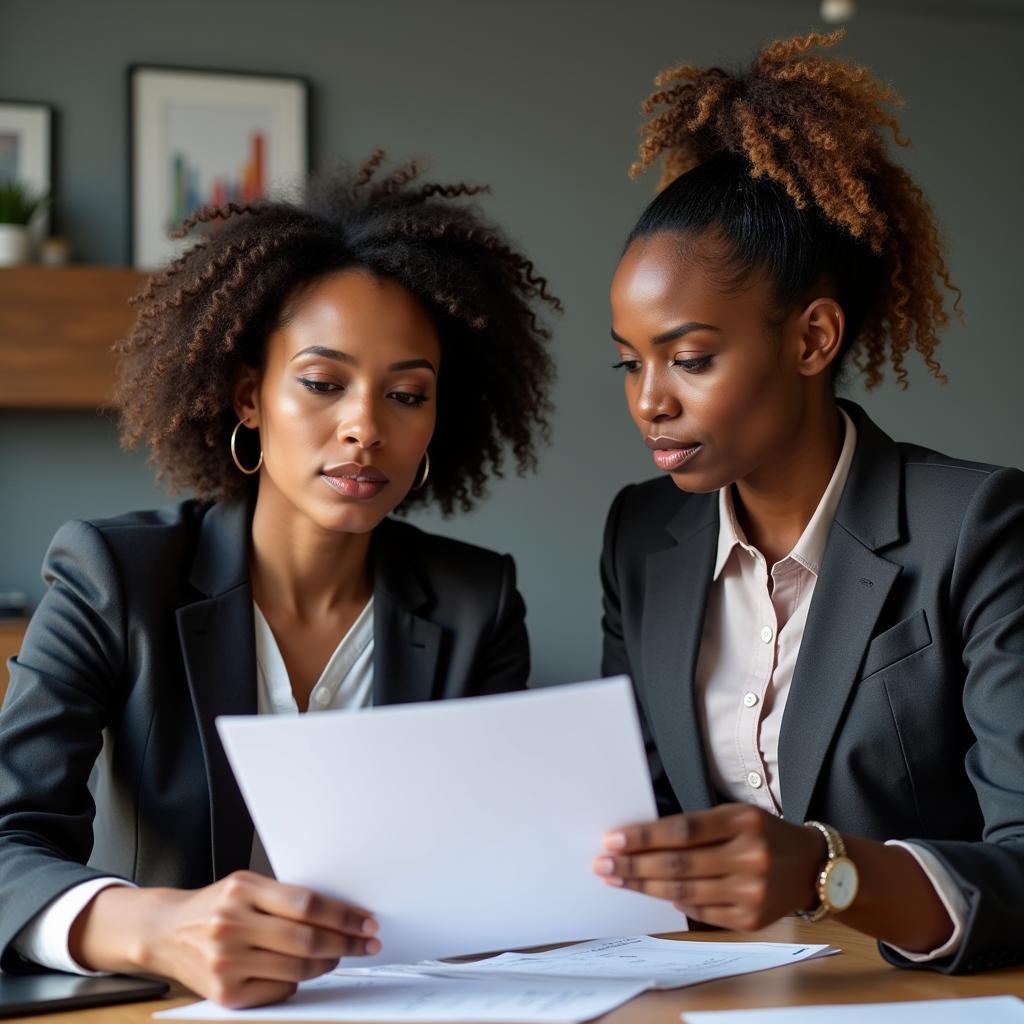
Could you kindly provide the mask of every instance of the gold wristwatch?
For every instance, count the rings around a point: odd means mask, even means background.
[[[827,859],[818,876],[816,886],[820,904],[813,910],[795,912],[802,919],[813,922],[819,921],[831,914],[849,909],[858,891],[859,878],[856,866],[846,855],[845,845],[840,834],[831,826],[815,821],[806,821],[805,826],[815,828],[821,832],[825,839],[827,848]]]

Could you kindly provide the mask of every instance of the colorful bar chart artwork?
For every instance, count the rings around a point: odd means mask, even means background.
[[[266,190],[266,157],[267,141],[263,132],[254,132],[250,135],[248,154],[241,158],[236,174],[203,175],[199,167],[189,161],[187,154],[174,151],[171,159],[172,165],[170,177],[171,194],[169,223],[173,226],[178,225],[196,209],[206,205],[220,206],[230,202],[245,202],[261,198]]]

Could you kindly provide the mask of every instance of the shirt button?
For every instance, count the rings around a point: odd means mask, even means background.
[[[326,689],[320,688],[314,692],[314,699],[317,705],[324,707],[330,703],[331,699],[330,692]]]
[[[743,704],[748,708],[754,707],[758,702],[758,696],[752,692],[747,692],[743,698]]]
[[[762,777],[756,772],[750,772],[747,777],[747,781],[751,788],[758,789],[762,786]]]
[[[774,638],[774,632],[771,626],[766,625],[761,628],[760,637],[765,644],[771,643]]]

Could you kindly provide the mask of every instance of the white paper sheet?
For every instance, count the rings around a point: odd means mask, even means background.
[[[270,1020],[379,1022],[482,1022],[486,1024],[576,1024],[600,1016],[643,991],[644,984],[596,979],[575,982],[540,979],[536,981],[377,976],[350,977],[332,974],[302,984],[295,996],[281,1004],[244,1011],[232,1011],[207,1001],[153,1014],[155,1018],[173,1020]]]
[[[648,981],[651,988],[672,989],[725,977],[756,972],[838,953],[838,949],[825,945],[748,942],[680,941],[636,936],[583,943],[538,953],[509,953],[479,961],[455,964],[433,960],[402,968],[403,972],[452,977],[531,978],[605,978],[625,980]]]
[[[277,878],[366,906],[379,920],[383,952],[358,964],[395,963],[616,935],[684,930],[685,918],[668,903],[605,885],[590,870],[605,831],[616,826],[657,817],[630,683],[623,678],[506,695],[301,716],[221,717],[216,724]]]
[[[876,1024],[995,1024],[1022,1024],[1024,1020],[1024,1002],[1013,996],[992,997],[865,1004],[828,1005],[752,1010],[686,1012],[680,1016],[687,1024],[863,1024],[864,1020]]]

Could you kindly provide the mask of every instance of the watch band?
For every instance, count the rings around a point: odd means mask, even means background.
[[[819,893],[819,902],[817,907],[809,911],[795,911],[797,916],[809,922],[816,922],[825,918],[830,912],[830,908],[824,901],[821,894],[821,881],[829,863],[838,858],[846,856],[845,845],[839,832],[830,826],[818,821],[806,821],[804,825],[818,830],[825,838],[827,854],[826,861],[816,880],[816,888]]]
[[[827,849],[827,861],[846,856],[845,845],[839,832],[830,826],[818,821],[806,821],[804,826],[817,828],[825,838]]]

